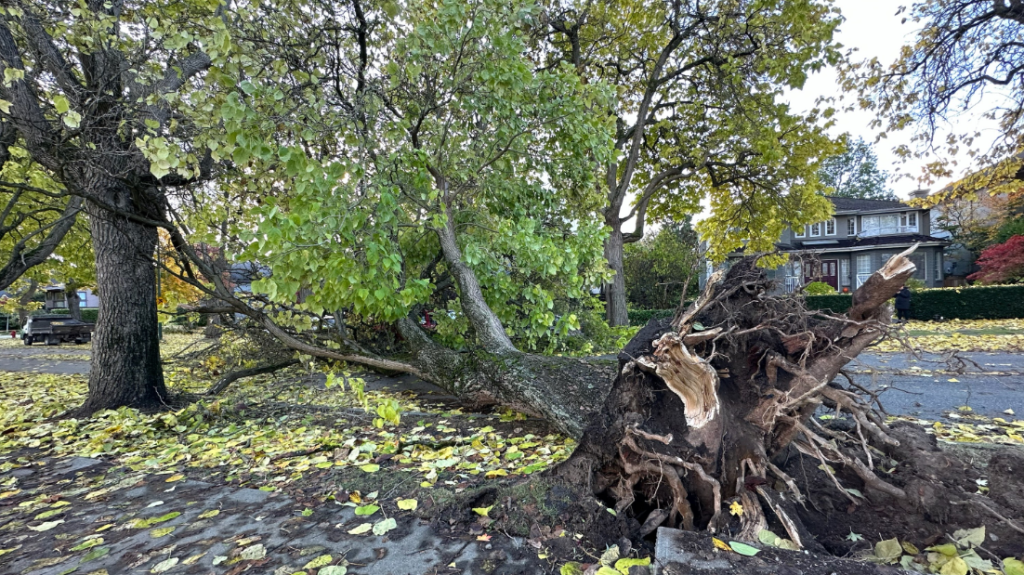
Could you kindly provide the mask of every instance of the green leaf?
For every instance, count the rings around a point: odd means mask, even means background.
[[[103,538],[95,538],[86,541],[76,546],[71,548],[71,551],[79,551],[92,548],[102,544],[104,542]]]
[[[629,568],[635,566],[648,566],[652,563],[650,557],[645,558],[623,558],[615,562],[615,569],[623,575],[629,575]]]
[[[967,575],[970,569],[966,562],[962,559],[958,557],[953,557],[940,568],[940,575]]]
[[[93,549],[88,553],[81,559],[80,564],[95,560],[103,557],[107,555],[110,551],[110,547],[98,547]]]
[[[897,562],[903,553],[903,547],[896,538],[877,542],[874,549],[874,555],[876,559],[883,563],[890,564]]]
[[[348,531],[349,534],[358,535],[364,534],[368,532],[372,529],[373,525],[370,523],[363,523]]]
[[[325,566],[329,564],[333,561],[333,557],[329,554],[325,554],[317,557],[314,559],[306,563],[303,567],[304,570],[316,569]]]
[[[954,532],[953,537],[957,542],[959,544],[964,547],[974,547],[982,545],[985,540],[986,531],[984,525],[973,529],[958,530]]]
[[[948,557],[955,557],[959,555],[958,550],[956,546],[950,542],[946,544],[938,545],[926,548],[927,551],[934,551],[939,553]]]
[[[157,574],[165,572],[169,570],[179,563],[179,559],[175,557],[170,558],[160,562],[153,567],[151,573]]]
[[[1002,560],[1005,575],[1024,575],[1024,562],[1021,561],[1015,558],[1010,557]]]
[[[169,526],[151,530],[150,534],[152,538],[159,538],[168,535],[173,532],[177,528],[174,526]]]
[[[368,473],[374,473],[380,470],[380,466],[377,464],[367,464],[360,466],[361,470]]]
[[[763,529],[759,532],[758,537],[759,541],[766,546],[775,547],[777,546],[777,542],[780,538],[769,530]]]
[[[54,107],[58,114],[64,114],[70,110],[70,106],[69,102],[66,97],[62,95],[58,95],[54,97]]]
[[[729,544],[733,551],[742,555],[749,556],[754,556],[760,552],[760,550],[756,548],[746,544],[739,542],[734,541],[730,541]]]
[[[393,518],[389,518],[376,523],[373,527],[372,532],[376,535],[381,536],[394,529],[397,528],[397,521]]]
[[[82,117],[77,111],[70,110],[63,115],[63,120],[64,124],[70,128],[75,129],[79,127],[81,123]]]
[[[266,555],[266,549],[263,544],[256,544],[243,549],[239,556],[242,560],[256,560],[263,559]]]
[[[377,512],[380,508],[379,506],[370,504],[371,505],[366,505],[355,508],[355,515],[360,516],[368,516],[372,515]]]
[[[317,575],[347,575],[347,567],[339,565],[333,565],[324,567],[319,570]]]
[[[559,573],[561,575],[583,575],[584,572],[580,563],[576,562],[569,562],[561,567]]]

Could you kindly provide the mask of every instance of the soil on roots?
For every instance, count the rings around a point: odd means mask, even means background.
[[[806,498],[805,506],[797,508],[799,518],[816,539],[831,555],[844,556],[871,549],[877,541],[895,538],[912,543],[920,549],[948,542],[948,537],[958,530],[985,526],[987,535],[985,548],[1000,557],[1021,556],[1024,552],[1024,536],[982,507],[988,505],[1019,525],[1024,524],[1024,449],[1010,448],[996,452],[988,465],[974,464],[940,449],[935,438],[913,424],[903,423],[893,426],[893,435],[901,442],[900,451],[914,450],[921,455],[904,459],[882,459],[877,465],[893,471],[885,478],[906,491],[920,504],[913,506],[868,488],[860,488],[863,498],[853,497],[861,503],[855,506],[821,468],[821,462],[791,451],[776,458],[780,467],[794,478]],[[845,486],[861,486],[854,475],[838,466],[835,477]],[[986,498],[974,499],[982,488],[986,483],[991,488]]]

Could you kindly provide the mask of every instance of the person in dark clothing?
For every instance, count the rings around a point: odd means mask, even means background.
[[[896,307],[898,321],[906,322],[910,320],[911,293],[909,289],[904,285],[901,290],[895,295],[895,309]]]

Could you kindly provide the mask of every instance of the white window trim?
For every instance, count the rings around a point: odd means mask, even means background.
[[[810,237],[821,237],[821,233],[822,229],[821,227],[821,223],[814,223],[816,224],[811,224],[810,229]],[[817,227],[817,233],[814,232]]]
[[[799,231],[794,230],[795,236],[795,237],[800,238],[806,237],[807,233],[807,226],[800,226]]]
[[[856,216],[848,218],[847,229],[847,235],[852,236],[857,235],[857,220]]]
[[[836,221],[834,217],[830,219],[825,221],[824,226],[825,236],[836,236]],[[828,231],[828,228],[831,223],[832,230],[830,234]]]
[[[935,252],[934,265],[934,273],[933,273],[935,281],[940,281],[943,279],[942,260],[942,252]]]

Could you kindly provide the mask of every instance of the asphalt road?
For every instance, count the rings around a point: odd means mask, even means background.
[[[981,415],[1000,416],[1009,408],[1019,417],[1024,417],[1024,354],[994,353],[963,353],[964,362],[947,362],[943,356],[927,354],[919,358],[893,353],[867,353],[859,357],[847,367],[856,383],[870,389],[884,389],[880,397],[886,410],[893,414],[911,415],[931,420],[966,404]],[[64,346],[0,347],[0,371],[19,371],[66,374],[87,374],[89,369],[89,350]],[[431,386],[411,377],[395,378],[380,378],[369,376],[367,383],[370,388],[388,388],[395,391],[406,390],[439,392]],[[957,368],[963,368],[965,373],[958,373]]]
[[[930,355],[920,358],[909,357],[905,354],[885,354],[874,353],[862,355],[848,366],[856,383],[870,389],[885,389],[880,397],[886,410],[893,414],[911,415],[931,419],[965,405],[970,406],[975,413],[991,416],[1006,416],[1004,410],[1012,410],[1019,418],[1024,416],[1024,354],[992,353],[964,353],[959,355],[967,360],[964,373],[957,373],[958,362],[954,360],[952,367],[940,356]]]

